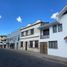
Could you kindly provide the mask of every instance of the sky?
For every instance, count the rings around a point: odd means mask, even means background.
[[[21,29],[19,28],[29,25],[27,24],[31,24],[38,20],[43,20],[41,21],[49,22],[53,21],[53,17],[55,16],[52,16],[56,14],[60,11],[61,11],[62,8],[66,5],[67,5],[67,0],[0,0],[0,35],[3,35],[8,34],[17,30],[17,29]]]

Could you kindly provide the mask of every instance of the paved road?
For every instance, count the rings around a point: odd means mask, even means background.
[[[4,49],[0,49],[0,67],[67,67],[66,65],[54,62],[40,59],[35,57],[29,56],[31,55],[25,55],[27,54],[17,52]]]

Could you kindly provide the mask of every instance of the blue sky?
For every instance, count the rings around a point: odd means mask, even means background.
[[[45,21],[49,21],[50,22],[54,19],[51,19],[51,15],[54,13],[59,12],[66,4],[67,6],[67,0],[0,0],[0,35],[5,34],[7,34],[16,30],[27,25],[27,24],[31,24],[35,22],[35,21],[39,19]],[[19,17],[20,16],[22,18],[22,22],[21,23],[16,20],[18,16]]]

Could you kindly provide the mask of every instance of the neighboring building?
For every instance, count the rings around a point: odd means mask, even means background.
[[[7,35],[7,40],[8,48],[17,49],[19,48],[19,46],[20,34],[19,30],[16,31],[11,33]]]
[[[39,41],[40,35],[40,30],[37,28],[40,27],[42,25],[46,24],[45,23],[39,20],[37,21],[33,24],[29,25],[25,27],[20,30],[21,34],[20,32],[20,48],[24,50],[32,51],[39,52],[40,50],[40,45]]]
[[[0,48],[6,48],[7,46],[7,41],[6,43],[7,39],[7,36],[5,35],[0,35]]]
[[[43,26],[39,27],[39,28],[42,32],[41,31],[40,42],[40,52],[43,53],[50,55],[53,55],[62,57],[66,57],[67,59],[67,52],[66,54],[67,48],[67,6],[65,6],[59,13],[57,16],[57,21],[52,23],[46,24]]]

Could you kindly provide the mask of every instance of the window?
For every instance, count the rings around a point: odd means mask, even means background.
[[[33,48],[33,41],[30,41],[30,48]]]
[[[0,40],[2,41],[6,41],[6,39],[2,39],[4,40]]]
[[[53,28],[53,33],[56,33],[57,31],[57,25],[54,25]]]
[[[18,42],[17,45],[18,47]]]
[[[4,43],[2,42],[0,42],[0,43]]]
[[[28,36],[28,29],[26,32],[26,36]]]
[[[20,35],[18,35],[18,42],[20,39]]]
[[[47,30],[43,30],[43,35],[49,35],[49,29],[45,29]]]
[[[38,41],[39,40],[35,41],[35,48],[38,48]]]
[[[62,24],[58,24],[58,32],[61,32],[62,30]]]
[[[3,36],[0,37],[3,38]]]
[[[34,34],[34,29],[31,29],[30,31],[31,35]]]
[[[57,49],[58,47],[57,41],[49,41],[49,48],[52,48]]]
[[[23,47],[23,42],[21,42],[21,47]]]
[[[21,32],[21,36],[24,36],[24,32]]]

